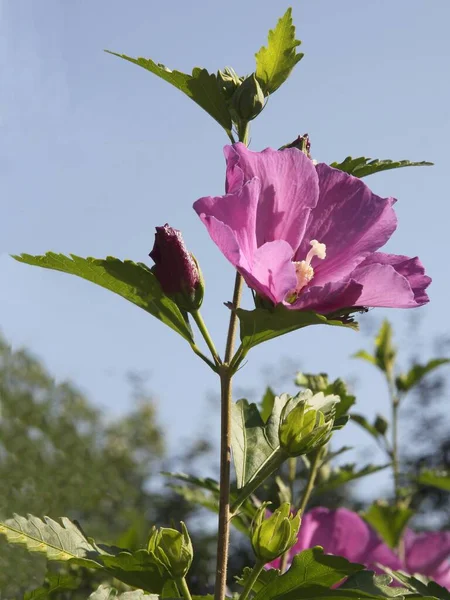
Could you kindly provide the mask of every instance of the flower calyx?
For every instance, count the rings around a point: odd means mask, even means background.
[[[268,503],[263,503],[256,514],[252,524],[251,542],[253,550],[257,559],[265,564],[281,556],[295,544],[300,526],[301,521],[299,512],[294,516],[291,511],[290,503],[285,502],[267,518],[267,507]]]
[[[181,528],[181,532],[175,529],[162,527],[158,529],[154,527],[151,533],[148,543],[148,551],[158,565],[172,577],[176,579],[185,577],[192,563],[193,557],[193,547],[186,527],[184,523],[180,522]]]

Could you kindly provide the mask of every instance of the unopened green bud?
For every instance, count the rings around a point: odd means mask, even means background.
[[[388,421],[382,416],[381,415],[377,415],[374,424],[374,426],[376,430],[379,434],[383,436],[386,434],[388,427]]]
[[[236,73],[231,67],[225,67],[223,71],[218,71],[217,75],[217,79],[222,90],[227,100],[231,100],[232,97],[236,90],[241,84],[244,78],[240,78]]]
[[[281,447],[291,456],[306,454],[326,443],[329,439],[334,422],[335,406],[340,399],[336,396],[326,396],[321,392],[311,397],[306,399],[300,395],[289,400],[284,407],[281,415],[279,429],[279,438]]]
[[[265,518],[267,511],[267,503],[264,503],[259,509],[254,519],[252,526],[252,534],[251,541],[254,553],[258,560],[267,563],[281,556],[296,543],[301,520],[299,512],[295,516],[291,513],[290,504],[287,502],[281,505],[274,513],[267,518]]]
[[[174,578],[180,578],[185,577],[191,565],[193,557],[193,547],[185,524],[181,521],[181,532],[171,528],[153,528],[148,544],[148,550],[156,562]]]
[[[295,379],[295,384],[301,387],[310,389],[314,393],[325,391],[329,384],[328,377],[326,373],[322,373],[315,375],[306,373],[298,372]]]
[[[252,75],[248,76],[236,90],[232,98],[232,107],[238,118],[243,121],[247,122],[255,118],[260,113],[264,106],[265,102],[264,94],[258,82],[254,73]]]

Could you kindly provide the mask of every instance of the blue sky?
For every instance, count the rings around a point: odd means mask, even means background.
[[[216,388],[216,378],[172,331],[124,300],[79,279],[15,263],[8,254],[24,252],[39,254],[49,250],[98,257],[111,255],[145,262],[152,247],[154,226],[167,222],[183,231],[186,242],[201,263],[207,286],[203,314],[218,345],[223,346],[228,310],[221,304],[231,298],[234,273],[213,244],[190,205],[200,196],[223,193],[224,169],[222,147],[228,140],[219,126],[194,103],[146,71],[102,52],[105,48],[135,56],[144,56],[185,71],[201,64],[213,71],[229,64],[242,75],[254,69],[253,55],[289,4],[264,0],[213,2],[85,0],[43,2],[0,0],[0,59],[2,83],[0,102],[0,175],[2,183],[0,233],[0,328],[13,346],[27,345],[44,361],[57,380],[73,379],[90,398],[115,415],[127,409],[128,389],[124,374],[131,369],[148,373],[163,424],[173,423],[169,444],[179,451],[179,440],[217,425],[217,414],[204,398]],[[251,148],[278,147],[306,131],[311,135],[313,157],[327,163],[349,155],[435,161],[434,168],[406,169],[373,176],[365,181],[380,195],[396,197],[399,228],[386,248],[391,252],[420,256],[434,280],[430,289],[431,303],[418,311],[426,338],[446,332],[442,317],[447,311],[450,207],[447,190],[450,133],[449,90],[448,0],[380,0],[374,2],[307,0],[293,4],[294,19],[305,56],[285,86],[276,93],[253,126]],[[298,368],[310,372],[327,371],[333,376],[358,376],[359,411],[370,414],[387,409],[383,381],[368,365],[357,365],[348,356],[369,342],[362,334],[317,327],[293,334],[256,348],[236,380],[237,390],[262,390],[284,360],[281,391],[294,391],[285,371]],[[378,310],[371,313],[374,319],[388,317],[405,333],[411,312]],[[368,442],[352,428],[356,444]]]

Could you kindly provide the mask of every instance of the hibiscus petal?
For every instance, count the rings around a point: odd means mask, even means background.
[[[363,288],[362,284],[352,279],[351,280],[342,282],[328,283],[322,287],[318,286],[313,286],[301,292],[297,300],[292,305],[286,304],[287,307],[295,310],[311,310],[318,313],[327,314],[335,311],[341,308],[346,308],[354,306],[365,306],[359,301]]]
[[[367,564],[370,565],[370,568],[381,574],[384,572],[376,567],[377,563],[395,570],[402,569],[403,565],[401,561],[394,551],[381,541],[378,541],[373,548],[369,549],[367,553]]]
[[[435,582],[444,587],[450,590],[450,562],[446,561],[433,573],[432,578]]]
[[[295,289],[296,281],[295,267],[292,262],[293,250],[289,244],[281,239],[273,242],[268,242],[256,250],[252,264],[248,272],[241,271],[248,285],[263,296],[268,298],[276,304],[282,302],[288,293]]]
[[[195,210],[207,228],[208,232],[213,240],[228,260],[234,265],[249,269],[253,261],[253,256],[256,250],[256,240],[255,231],[257,204],[260,191],[260,182],[254,178],[237,191],[224,196],[216,197],[205,197],[196,201],[193,206]]]
[[[425,275],[425,270],[421,262],[418,257],[412,258],[406,256],[382,253],[373,253],[358,266],[363,267],[373,264],[391,265],[395,271],[407,279],[414,295],[414,300],[418,306],[425,304],[430,300],[425,290],[431,283],[431,278]]]
[[[353,562],[361,563],[378,572],[382,572],[375,566],[379,563],[394,569],[398,569],[402,567],[401,561],[389,547],[383,543],[371,527],[356,513],[344,508],[333,510],[322,507],[316,507],[304,515],[296,543],[291,549],[289,555],[289,562],[292,562],[293,557],[301,551],[318,545],[323,547],[325,553],[342,556]],[[280,558],[269,564],[274,568],[279,568]]]
[[[316,206],[319,196],[318,177],[312,161],[302,152],[295,148],[278,151],[269,148],[261,152],[252,152],[243,144],[239,143],[225,148],[225,154],[227,162],[226,188],[228,192],[236,192],[245,182],[256,176],[261,182],[261,195],[259,200],[256,227],[257,246],[273,240],[286,240],[293,249],[297,248],[303,236],[311,209]]]
[[[324,164],[320,164],[316,166],[318,175],[320,194],[316,208],[311,212],[304,237],[294,260],[304,260],[310,248],[310,241],[315,239],[326,245],[327,253],[325,260],[314,258],[312,262],[315,271],[314,285],[322,285],[326,282],[339,280],[350,273],[368,254],[377,250],[386,243],[396,228],[397,220],[392,206],[395,200],[391,198],[384,199],[372,193],[368,187],[359,179]]]
[[[364,261],[351,273],[350,277],[362,285],[363,289],[359,301],[362,305],[372,307],[411,308],[423,305],[429,301],[425,289],[432,280],[424,274],[423,266],[417,258],[411,259],[401,256],[379,253],[375,253]]]
[[[446,561],[450,553],[450,532],[429,532],[416,534],[409,529],[405,535],[405,544],[406,566],[410,573],[421,573],[430,577],[434,577],[434,572],[444,565],[447,565]]]
[[[367,548],[373,545],[374,534],[370,527],[355,513],[344,508],[333,510],[320,507],[308,512],[303,519],[295,548],[297,552],[318,545],[322,546],[325,552],[346,557],[349,561],[368,563]]]

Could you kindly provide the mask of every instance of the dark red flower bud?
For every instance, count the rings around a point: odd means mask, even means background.
[[[162,227],[156,227],[154,247],[149,255],[153,260],[155,264],[152,271],[158,280],[165,294],[173,299],[181,309],[188,311],[196,310],[201,306],[204,291],[203,280],[197,261],[187,249],[185,245],[180,231],[166,224]]]
[[[296,148],[300,150],[309,158],[311,158],[310,150],[311,146],[309,136],[306,132],[303,136],[299,136],[292,142],[282,147],[281,149],[292,148]]]

